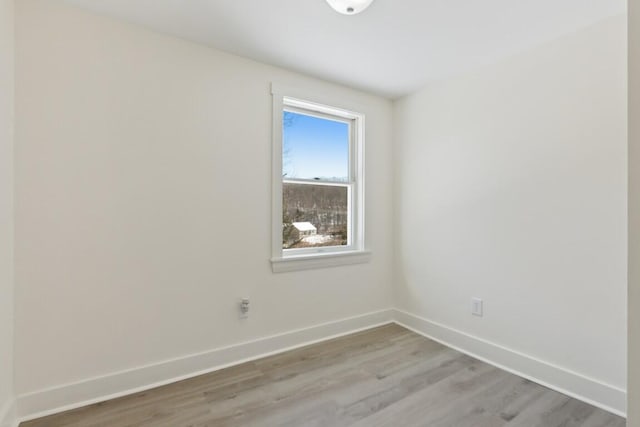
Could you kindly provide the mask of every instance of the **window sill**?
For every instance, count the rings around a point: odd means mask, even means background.
[[[276,273],[332,267],[347,265],[365,263],[369,262],[371,258],[371,251],[351,251],[349,252],[342,252],[326,253],[291,256],[284,258],[271,258],[272,267],[272,271]]]

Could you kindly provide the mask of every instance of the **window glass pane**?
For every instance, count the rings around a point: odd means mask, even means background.
[[[344,122],[315,117],[294,112],[284,111],[283,116],[283,178],[288,179],[306,179],[344,182],[348,182],[349,160],[349,125]]]
[[[344,246],[348,244],[348,187],[316,184],[300,184],[283,182],[283,249],[303,248],[329,246]]]

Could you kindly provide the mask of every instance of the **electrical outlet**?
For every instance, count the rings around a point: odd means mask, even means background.
[[[242,298],[240,301],[239,305],[240,313],[240,318],[244,319],[248,318],[249,312],[249,307],[250,302],[249,298]]]
[[[483,300],[479,298],[472,298],[472,302],[471,311],[473,315],[481,317],[483,316]]]

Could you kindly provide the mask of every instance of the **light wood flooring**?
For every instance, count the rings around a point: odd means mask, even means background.
[[[280,354],[147,391],[24,423],[20,427],[95,426],[212,427],[216,426],[365,427],[443,426],[460,427],[536,426],[545,427],[586,427],[625,426],[624,419],[474,359],[395,325],[388,325]]]

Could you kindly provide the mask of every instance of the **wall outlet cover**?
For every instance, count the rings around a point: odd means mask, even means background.
[[[473,315],[481,317],[483,316],[483,300],[479,298],[472,298],[472,305],[471,309]]]

